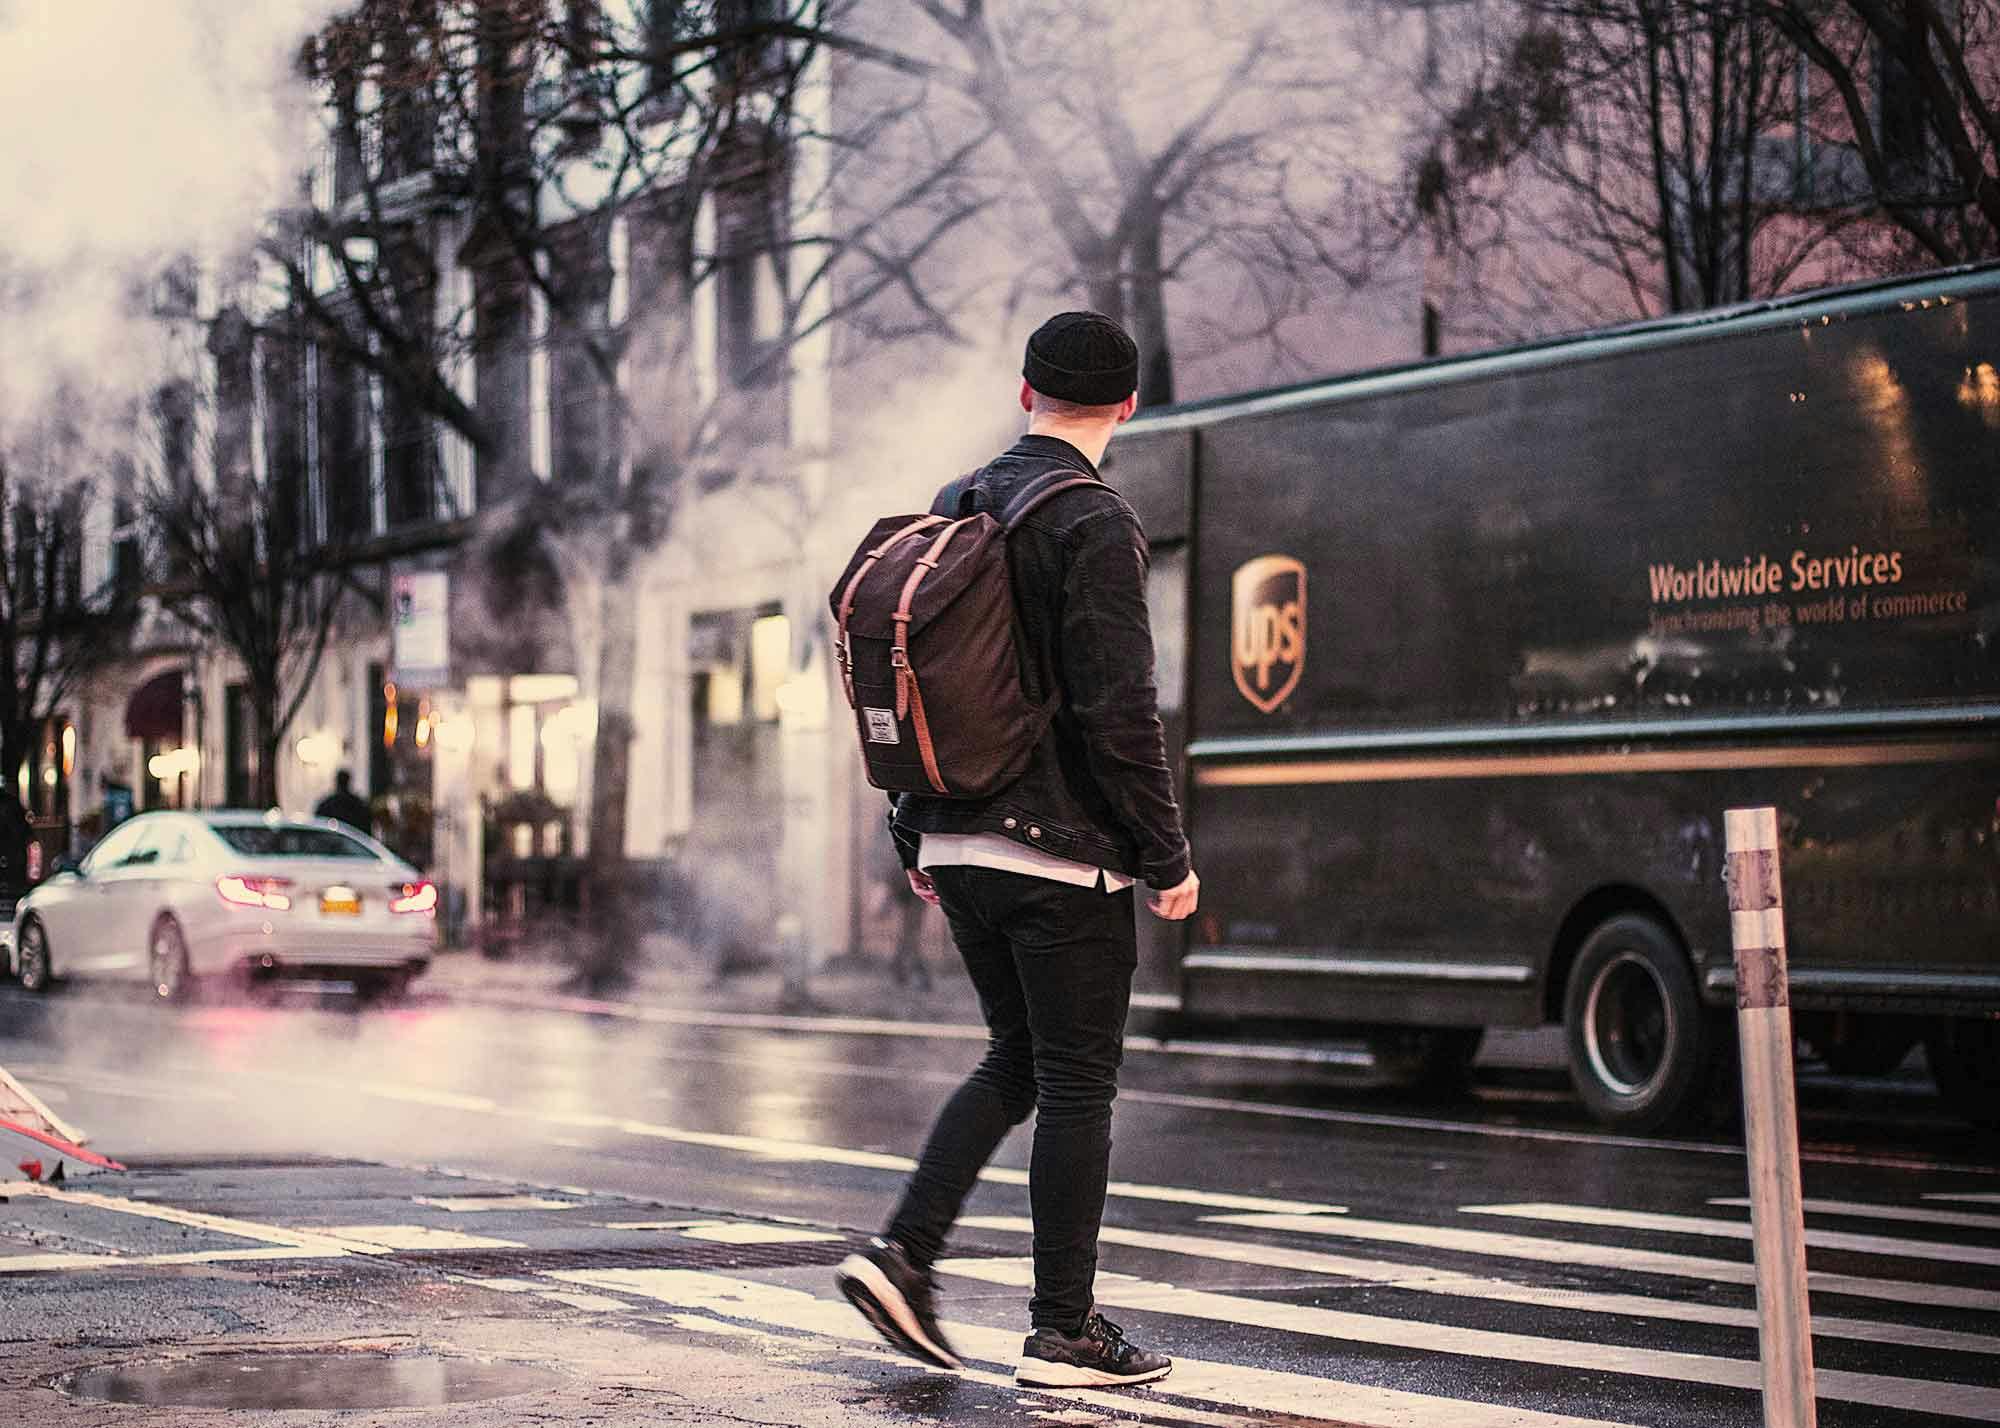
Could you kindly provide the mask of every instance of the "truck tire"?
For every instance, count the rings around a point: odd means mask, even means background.
[[[1942,1018],[1933,1024],[1925,1039],[1926,1056],[1939,1093],[1954,1113],[1984,1131],[2000,1131],[2000,1018]]]
[[[1670,1126],[1697,1108],[1707,1088],[1716,1037],[1697,993],[1689,961],[1673,933],[1651,916],[1629,912],[1607,920],[1588,934],[1571,967],[1563,1004],[1570,1074],[1579,1098],[1596,1120],[1621,1130],[1644,1133]]]

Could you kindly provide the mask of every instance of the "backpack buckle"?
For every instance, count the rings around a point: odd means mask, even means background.
[[[908,659],[907,650],[901,646],[893,646],[890,655],[892,667],[901,669],[908,667]]]

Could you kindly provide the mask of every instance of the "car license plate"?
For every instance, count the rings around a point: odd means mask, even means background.
[[[320,901],[320,908],[323,915],[338,915],[355,916],[361,913],[361,899],[353,889],[342,887],[333,887],[323,891]]]

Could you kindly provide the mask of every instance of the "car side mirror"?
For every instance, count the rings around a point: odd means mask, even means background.
[[[54,860],[51,870],[52,874],[72,873],[79,876],[83,876],[81,863],[77,858],[65,853]]]

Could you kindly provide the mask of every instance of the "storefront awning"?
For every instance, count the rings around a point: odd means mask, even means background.
[[[127,703],[125,725],[128,736],[141,740],[181,740],[183,725],[183,671],[172,670],[156,676],[138,688]]]

